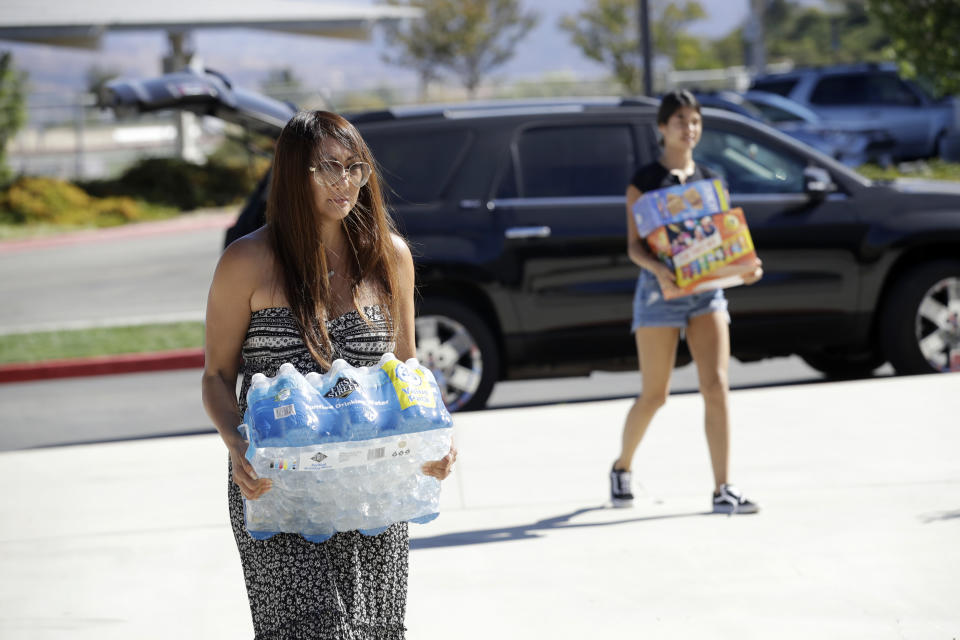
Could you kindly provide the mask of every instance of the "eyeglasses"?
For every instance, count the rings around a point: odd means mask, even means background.
[[[371,174],[371,168],[369,164],[364,162],[356,162],[345,168],[343,164],[335,160],[323,160],[316,166],[308,167],[316,182],[320,186],[332,187],[341,182],[345,175],[352,186],[359,188],[366,184]]]

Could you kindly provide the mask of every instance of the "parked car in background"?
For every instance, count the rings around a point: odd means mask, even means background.
[[[702,106],[723,109],[766,124],[771,123],[764,113],[740,94],[731,90],[703,91],[692,90],[692,92],[698,100]]]
[[[828,67],[795,69],[789,72],[757,76],[749,88],[782,95],[808,107],[829,123],[858,121],[889,133],[894,140],[892,153],[895,159],[925,158],[940,155],[950,133],[958,127],[952,98],[934,100],[918,86],[901,78],[894,65],[861,64]]]
[[[459,104],[396,108],[350,115],[373,151],[389,193],[389,206],[413,250],[418,271],[417,354],[434,371],[452,410],[482,408],[496,380],[636,367],[635,349],[629,332],[632,296],[639,269],[626,256],[625,186],[637,167],[657,158],[656,101],[612,98]],[[960,185],[928,182],[875,183],[772,128],[725,111],[704,108],[704,132],[695,157],[726,179],[733,205],[744,208],[766,275],[757,285],[730,289],[732,355],[743,361],[796,354],[831,376],[867,375],[887,359],[900,374],[960,370]],[[150,80],[112,82],[102,98],[105,106],[144,112],[175,105],[179,87],[210,82],[204,99],[183,100],[183,108],[232,120],[265,121],[249,113],[215,76],[174,74]],[[263,180],[228,236],[250,232],[262,224],[267,181]]]
[[[884,132],[841,131],[839,125],[832,128],[824,125],[819,116],[802,106],[778,95],[751,91],[757,101],[751,100],[747,95],[731,91],[715,91],[711,92],[694,92],[702,105],[728,110],[772,126],[851,167],[856,167],[872,161],[887,165],[892,139]],[[790,104],[770,105],[773,98]]]
[[[826,122],[812,110],[794,101],[774,93],[753,90],[742,94],[745,99],[764,115],[772,126],[798,139],[817,138],[824,140],[834,148],[832,156],[849,166],[856,167],[866,163],[874,163],[885,167],[891,163],[894,140],[886,131],[870,127],[869,123],[857,122]]]

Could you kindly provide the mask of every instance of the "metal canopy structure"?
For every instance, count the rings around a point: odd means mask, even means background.
[[[246,28],[345,39],[367,39],[374,24],[420,17],[418,9],[377,5],[363,6],[293,0],[166,0],[160,2],[132,2],[120,0],[85,0],[81,2],[66,2],[62,0],[4,0],[0,5],[0,40],[14,41],[83,48],[98,48],[105,33],[110,31],[162,30],[172,34],[184,34],[197,29]]]
[[[106,32],[158,30],[166,32],[170,49],[160,62],[163,73],[181,69],[196,62],[190,36],[194,30],[243,28],[338,39],[369,40],[373,25],[418,18],[423,12],[415,8],[378,5],[363,6],[302,0],[164,0],[149,2],[122,0],[1,0],[0,5],[0,40],[73,48],[98,49]],[[191,141],[195,136],[190,133],[192,115],[180,111],[176,116],[178,152],[182,158],[199,160],[200,156]]]

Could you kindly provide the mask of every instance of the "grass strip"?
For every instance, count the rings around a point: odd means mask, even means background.
[[[952,163],[937,159],[926,161],[921,161],[910,163],[903,163],[885,168],[870,164],[861,166],[856,169],[861,175],[874,180],[881,179],[893,180],[900,178],[917,178],[956,181],[960,181],[960,163]]]
[[[150,352],[202,347],[204,335],[204,324],[200,322],[181,322],[177,323],[72,330],[0,335],[0,364],[39,362],[49,360]]]

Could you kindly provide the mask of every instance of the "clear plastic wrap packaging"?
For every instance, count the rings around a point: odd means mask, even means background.
[[[282,365],[274,378],[255,373],[248,394],[248,405],[241,430],[249,443],[246,455],[259,477],[272,479],[272,489],[255,500],[244,500],[246,527],[253,538],[266,539],[280,532],[299,533],[310,541],[321,542],[339,531],[357,530],[373,536],[397,521],[427,522],[438,516],[440,481],[421,472],[422,463],[443,458],[451,446],[452,422],[432,373],[413,358],[404,363],[388,352],[376,366],[354,368],[341,359],[334,362],[327,373],[302,375],[289,363]]]

